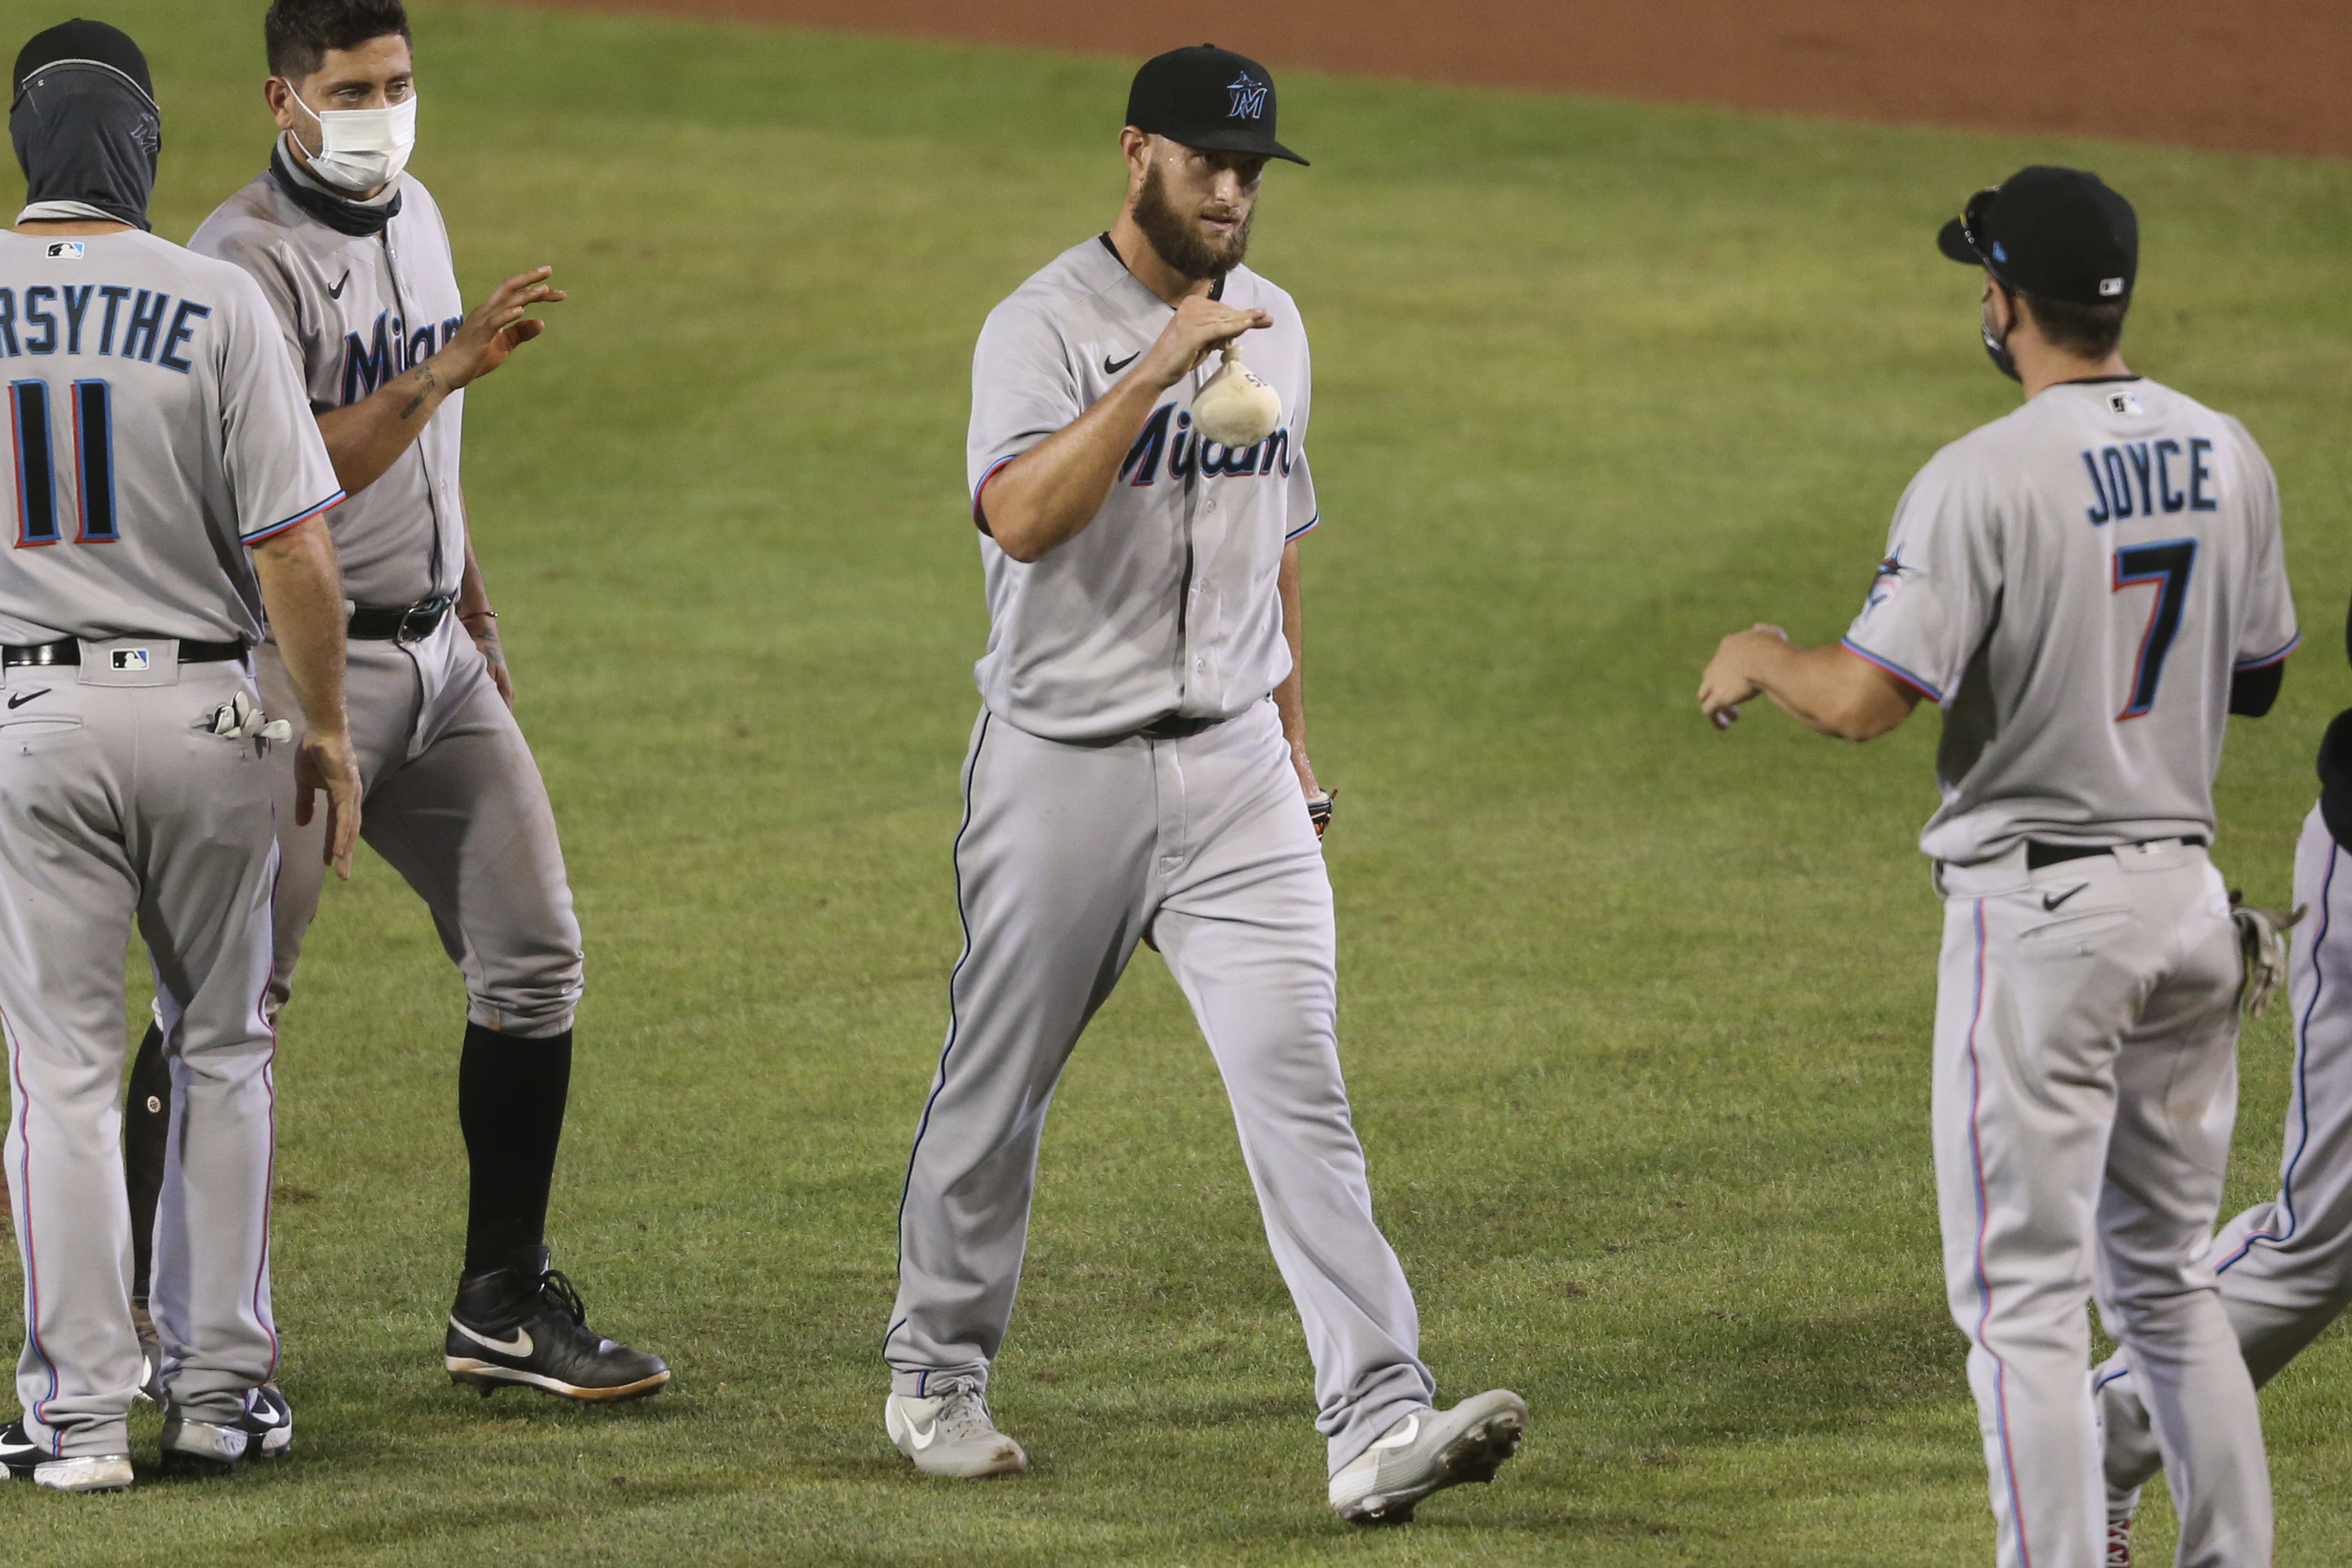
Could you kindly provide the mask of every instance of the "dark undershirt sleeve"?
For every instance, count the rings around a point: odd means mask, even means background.
[[[2320,809],[2330,834],[2339,845],[2352,845],[2352,709],[2336,716],[2325,734],[2316,766],[2322,787]]]
[[[2227,711],[2231,715],[2256,718],[2264,717],[2273,706],[2281,689],[2284,666],[2283,662],[2232,672]]]

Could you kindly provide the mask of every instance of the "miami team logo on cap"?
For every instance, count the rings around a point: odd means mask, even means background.
[[[1243,119],[1258,120],[1263,117],[1268,89],[1267,84],[1257,81],[1244,70],[1234,83],[1229,85],[1231,99],[1228,119]]]

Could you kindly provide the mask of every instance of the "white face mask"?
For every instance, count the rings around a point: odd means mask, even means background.
[[[379,110],[315,111],[288,84],[290,96],[320,126],[321,147],[315,149],[304,143],[311,172],[326,183],[353,193],[377,190],[400,177],[415,144],[416,96],[413,93],[400,104]]]

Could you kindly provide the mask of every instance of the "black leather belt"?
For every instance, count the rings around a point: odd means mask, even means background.
[[[64,639],[45,644],[0,647],[0,668],[78,666],[82,662],[80,645],[78,639]],[[178,641],[178,661],[184,664],[235,660],[244,658],[248,646],[241,641],[216,643],[182,640]],[[104,640],[170,642],[173,639],[158,637],[149,640],[137,637]]]
[[[347,637],[358,640],[392,640],[405,644],[420,642],[433,634],[454,605],[454,598],[444,594],[402,607],[355,606],[348,621]]]
[[[1181,718],[1170,714],[1135,732],[1140,738],[1154,741],[1165,741],[1191,738],[1225,721],[1213,718]]]
[[[2120,848],[2137,847],[2137,844],[2112,846],[2062,845],[2029,840],[2026,847],[2026,865],[2030,871],[2069,861],[2112,853]],[[2204,847],[2207,840],[2199,837],[2186,837],[2177,841],[2187,847]],[[2165,842],[2160,839],[2145,842]]]

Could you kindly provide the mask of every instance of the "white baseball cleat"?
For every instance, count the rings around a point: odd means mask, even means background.
[[[1398,1422],[1329,1479],[1329,1503],[1341,1518],[1351,1522],[1385,1524],[1409,1522],[1419,1501],[1442,1489],[1469,1481],[1491,1482],[1501,1465],[1516,1453],[1527,1427],[1528,1407],[1518,1394],[1496,1389],[1464,1400],[1449,1411],[1420,1410]]]
[[[1017,1442],[996,1429],[980,1384],[973,1380],[942,1381],[943,1393],[928,1398],[891,1394],[886,1402],[886,1429],[896,1447],[924,1474],[956,1479],[978,1479],[1026,1470],[1026,1456]]]
[[[132,1486],[134,1478],[129,1454],[58,1458],[32,1440],[19,1419],[0,1429],[0,1465],[10,1478],[32,1479],[38,1486],[68,1492],[118,1491]]]

